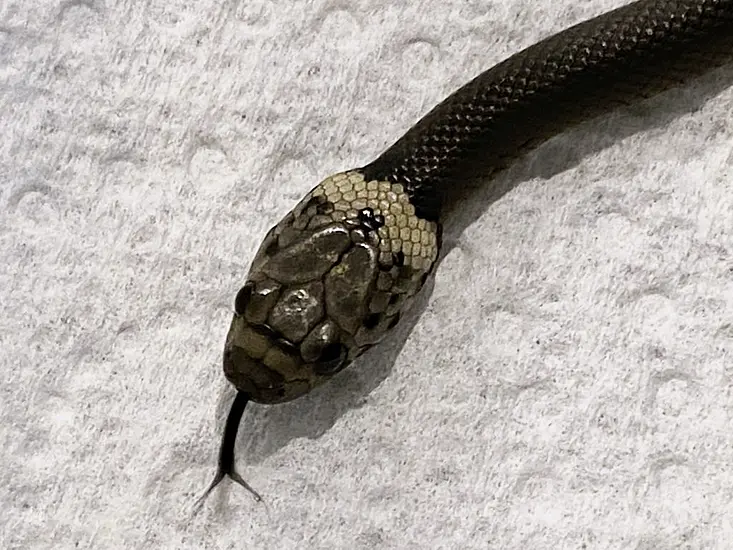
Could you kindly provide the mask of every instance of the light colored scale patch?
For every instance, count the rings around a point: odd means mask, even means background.
[[[333,221],[339,222],[345,218],[354,218],[362,209],[371,208],[375,215],[384,216],[385,224],[378,231],[380,239],[380,253],[387,255],[396,254],[400,252],[404,253],[404,264],[418,270],[428,270],[437,257],[437,224],[418,217],[403,186],[385,181],[366,181],[362,174],[355,171],[339,173],[329,177],[316,186],[302,202],[306,203],[311,197],[323,196],[334,205],[334,211],[328,215]]]

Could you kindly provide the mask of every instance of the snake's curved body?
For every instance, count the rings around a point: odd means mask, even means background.
[[[682,83],[733,58],[733,0],[640,0],[572,27],[523,50],[473,79],[429,112],[390,148],[368,165],[331,176],[319,184],[268,233],[253,262],[246,282],[235,299],[235,312],[225,344],[224,373],[238,391],[222,445],[217,477],[209,490],[227,475],[244,484],[233,467],[234,436],[245,403],[250,400],[270,404],[292,400],[319,386],[384,337],[397,322],[431,272],[440,249],[440,216],[444,205],[469,177],[488,175],[555,134],[620,105],[648,97]]]

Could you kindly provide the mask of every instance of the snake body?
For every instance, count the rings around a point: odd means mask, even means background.
[[[293,400],[331,378],[389,332],[417,294],[434,267],[441,243],[440,215],[445,206],[470,178],[487,176],[544,141],[578,123],[681,84],[733,58],[733,0],[640,0],[576,25],[531,46],[477,76],[430,111],[393,145],[370,164],[330,176],[316,186],[267,234],[252,263],[247,280],[237,294],[233,319],[226,340],[223,361],[224,374],[238,391],[221,444],[218,473],[204,497],[227,475],[252,491],[234,470],[234,442],[240,418],[248,401],[270,404]]]

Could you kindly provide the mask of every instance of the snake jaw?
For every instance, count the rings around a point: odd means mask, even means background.
[[[317,186],[267,234],[254,259],[246,282],[235,297],[235,310],[224,351],[224,371],[227,378],[237,389],[250,395],[252,401],[271,404],[294,400],[334,376],[368,348],[379,341],[395,326],[432,269],[438,252],[439,226],[418,216],[402,186],[384,181],[367,181],[359,171],[351,171],[329,177]]]
[[[241,315],[234,315],[225,346],[223,357],[223,367],[226,378],[240,391],[248,394],[252,401],[268,404],[283,403],[294,399],[306,393],[321,382],[315,377],[310,375],[312,368],[296,355],[297,351],[283,344],[282,339],[272,334],[267,335],[268,328],[250,325]],[[261,356],[261,350],[266,349],[266,353]]]

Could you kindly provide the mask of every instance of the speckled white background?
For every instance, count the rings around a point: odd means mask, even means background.
[[[75,548],[336,549],[515,548],[592,549],[729,548],[733,537],[733,157],[733,67],[716,71],[693,85],[588,124],[554,139],[494,181],[506,194],[480,191],[448,231],[445,257],[413,323],[319,391],[289,405],[250,408],[237,445],[239,470],[268,501],[265,507],[227,482],[194,518],[190,507],[212,477],[223,419],[233,394],[221,374],[220,355],[234,297],[263,233],[322,177],[370,161],[437,101],[472,76],[539,38],[618,5],[622,0],[227,1],[4,0],[0,5],[0,494],[0,547],[10,549]]]

